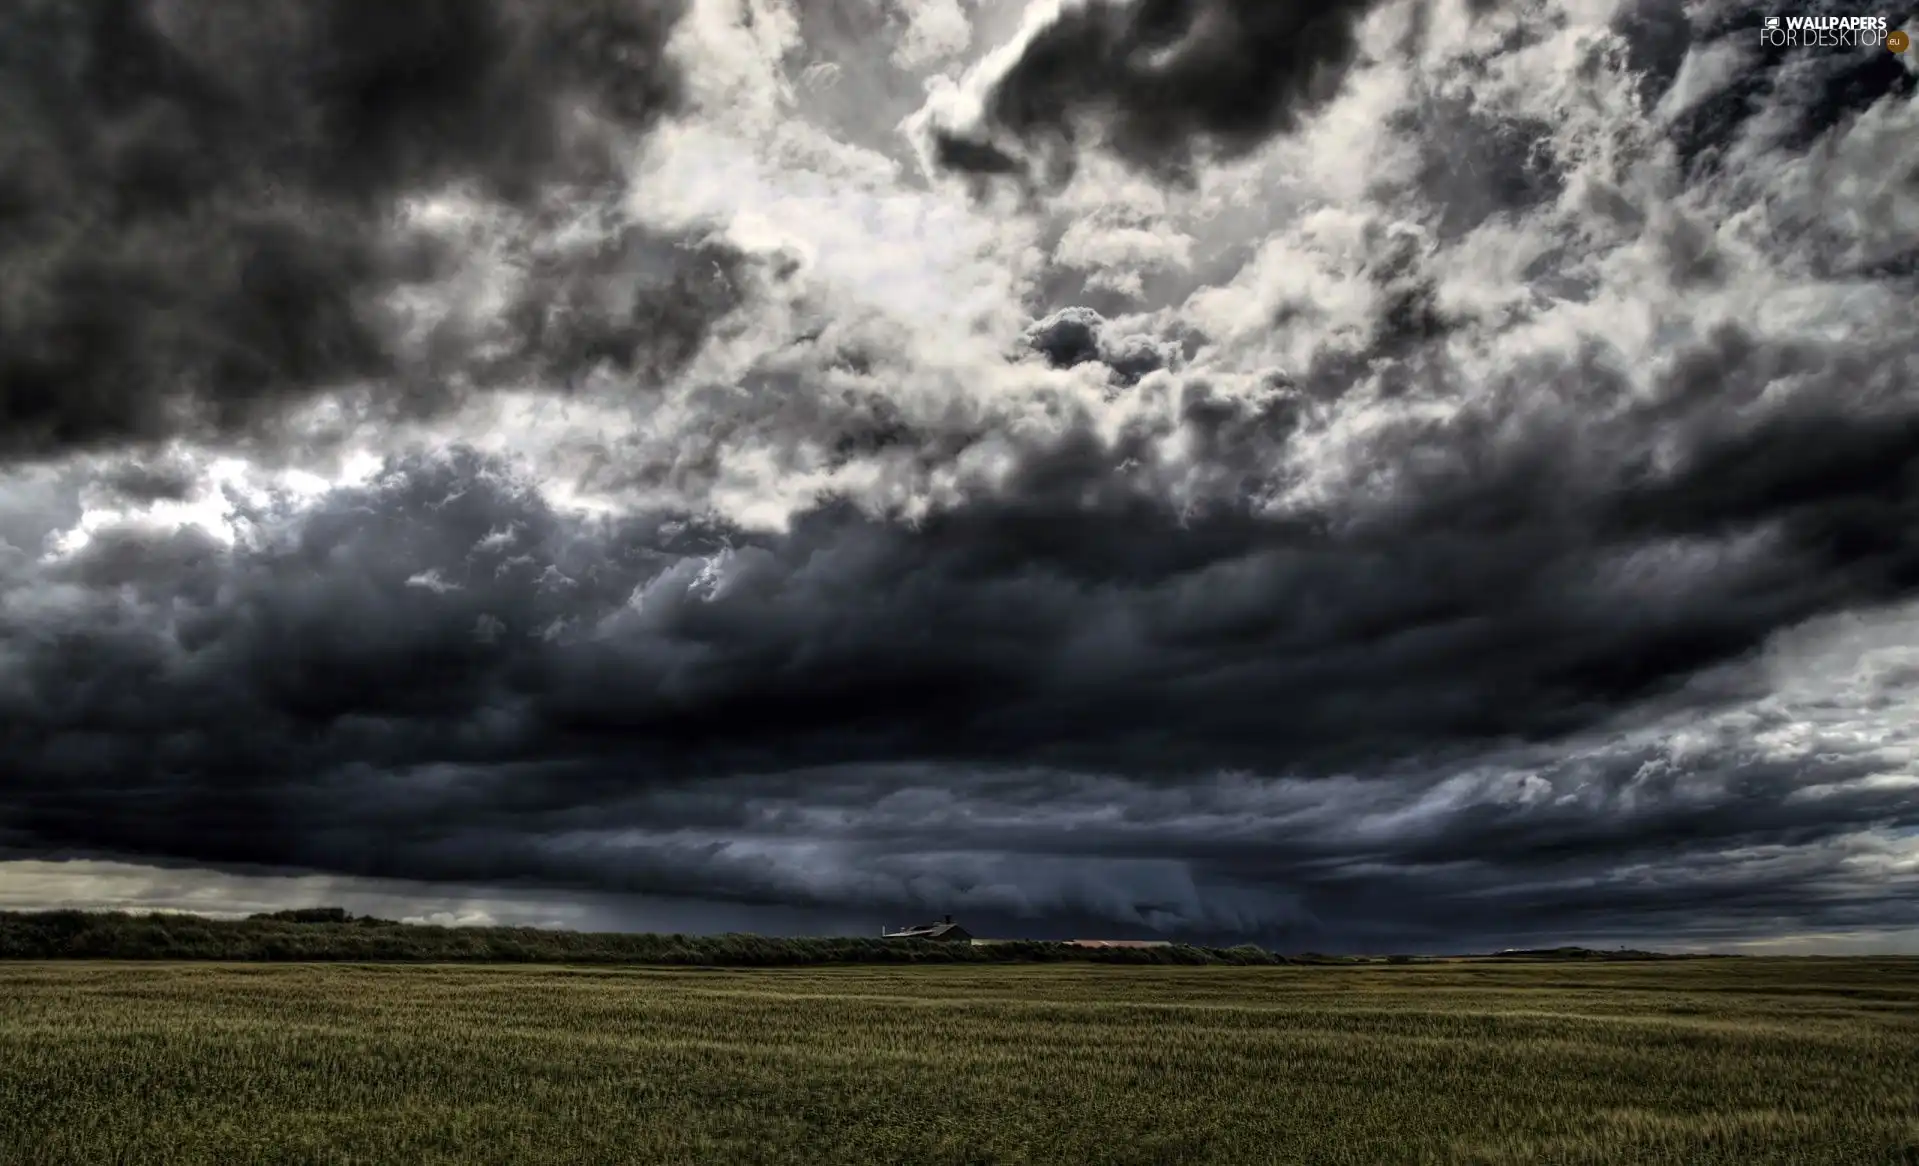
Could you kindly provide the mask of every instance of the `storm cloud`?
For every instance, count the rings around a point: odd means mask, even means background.
[[[456,242],[409,219],[423,201],[459,195],[532,220],[572,217],[620,178],[622,151],[679,102],[680,80],[664,53],[678,4],[600,2],[556,8],[510,0],[390,6],[349,0],[223,6],[164,0],[31,1],[0,17],[0,272],[0,431],[11,454],[251,428],[292,397],[370,383],[424,405],[449,391],[465,368],[407,358],[410,315],[397,294],[447,279],[461,261]],[[710,297],[672,295],[670,308],[621,304],[553,337],[535,327],[523,338],[567,366],[609,355],[630,369],[641,347],[666,358],[699,336]],[[579,273],[538,253],[514,315],[524,318],[556,298],[569,307],[606,266]],[[449,322],[430,338],[435,357],[473,346]],[[535,235],[524,222],[509,237]]]
[[[461,5],[439,32],[343,4],[211,19],[195,4],[28,10],[49,50],[6,85],[36,115],[8,132],[59,163],[8,228],[10,353],[0,492],[0,847],[44,898],[129,862],[221,881],[249,905],[317,884],[528,918],[808,930],[963,913],[976,931],[1160,934],[1371,950],[1610,940],[1687,945],[1917,926],[1912,709],[1919,664],[1919,345],[1910,327],[1919,183],[1895,144],[1919,127],[1911,86],[1863,50],[1760,54],[1756,14],[1609,6],[959,5],[922,27],[887,6],[609,2],[571,24],[512,5]],[[291,256],[354,264],[296,303],[225,273],[284,255],[248,232],[263,214],[294,233]],[[144,47],[151,70],[66,90],[110,33]],[[138,200],[131,142],[206,162]],[[1007,159],[948,174],[959,124]],[[888,131],[851,92],[924,104]],[[349,115],[384,69],[412,95]],[[891,48],[862,60],[843,38],[870,24]],[[159,292],[121,301],[162,251]],[[1047,181],[994,190],[1037,160]],[[484,134],[462,117],[509,106]]]
[[[1052,181],[1069,176],[1081,141],[1090,138],[1134,164],[1162,175],[1186,175],[1195,163],[1197,150],[1228,157],[1248,152],[1333,96],[1361,48],[1358,26],[1373,0],[1331,0],[1322,3],[1264,0],[1094,0],[1062,8],[1057,17],[1024,44],[1017,60],[994,83],[985,100],[985,130],[1003,132],[1022,146],[1039,148]],[[989,174],[1015,171],[1019,163],[991,142],[945,131],[938,143],[940,161],[951,168]]]

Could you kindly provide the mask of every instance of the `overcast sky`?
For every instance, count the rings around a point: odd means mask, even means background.
[[[1565,942],[1759,950],[1919,950],[1919,52],[1760,46],[1761,8],[1718,0],[589,0],[254,0],[23,0],[0,13],[0,907],[115,906],[233,912],[323,902],[400,918],[661,930],[866,933],[951,912],[978,933],[1252,940],[1291,950],[1455,950]]]

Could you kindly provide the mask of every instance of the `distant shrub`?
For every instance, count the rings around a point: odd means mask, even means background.
[[[342,907],[315,907],[282,910],[266,913],[260,913],[249,916],[249,920],[300,923],[345,923],[354,921],[354,917]]]

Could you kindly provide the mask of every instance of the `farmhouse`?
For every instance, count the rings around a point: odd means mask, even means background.
[[[882,930],[882,937],[889,939],[920,939],[965,942],[972,940],[971,934],[955,923],[951,915],[947,915],[942,922],[921,925],[894,931]]]

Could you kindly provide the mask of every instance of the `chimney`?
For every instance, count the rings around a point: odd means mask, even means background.
[[[953,923],[953,917],[950,913],[944,916],[944,923],[949,925]]]

